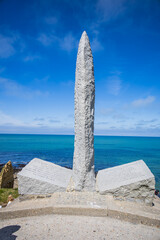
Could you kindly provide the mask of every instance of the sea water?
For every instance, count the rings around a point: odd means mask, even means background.
[[[59,165],[67,167],[72,168],[73,161],[74,141],[74,136],[68,135],[27,135],[5,134],[0,134],[0,164],[3,164],[10,160],[14,166],[18,166],[20,164],[26,164],[35,157],[52,162]],[[95,148],[95,172],[102,169],[119,165],[142,159],[143,159],[152,172],[155,176],[156,182],[156,187],[160,189],[160,137],[137,137],[103,136],[95,136],[95,140],[94,144]]]

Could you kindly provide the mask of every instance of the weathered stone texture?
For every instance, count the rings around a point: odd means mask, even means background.
[[[95,184],[94,161],[94,113],[95,93],[94,72],[93,63],[93,59],[90,45],[88,37],[86,33],[87,32],[83,32],[79,45],[76,66],[75,96],[75,137],[74,148],[73,171],[73,184],[74,184],[73,188],[78,191],[86,190],[91,191],[95,190]]]
[[[97,182],[96,187],[98,192],[102,194],[112,194],[115,198],[120,199],[124,199],[132,201],[143,202],[147,204],[152,204],[154,195],[155,185],[155,181],[154,176],[146,165],[143,160],[138,160],[140,161],[137,161],[122,165],[115,167],[102,170],[98,172],[97,177]]]
[[[71,178],[72,170],[59,166],[50,162],[44,161],[40,159],[36,158],[35,158],[28,164],[23,168],[21,172],[18,173],[18,190],[20,194],[43,194],[66,191],[70,178]]]
[[[9,161],[9,163],[8,161],[2,169],[0,175],[0,188],[13,188],[14,180],[13,173],[13,169],[11,161]]]

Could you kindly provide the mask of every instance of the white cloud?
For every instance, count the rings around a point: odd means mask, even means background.
[[[15,81],[5,78],[1,78],[0,76],[0,89],[6,94],[11,96],[15,96],[17,97],[30,99],[30,98],[42,96],[48,96],[49,94],[49,92],[48,91],[44,91],[44,92],[37,89],[34,89],[34,90],[20,84]]]
[[[150,128],[151,129],[134,128],[127,129],[121,128],[114,128],[114,126],[112,127],[99,129],[95,127],[95,134],[97,135],[120,136],[151,136],[156,137],[154,136],[160,137],[160,127]]]
[[[72,134],[73,136],[74,132],[73,127],[59,126],[61,127],[47,126],[41,125],[33,126],[29,125],[25,126],[8,126],[0,125],[0,132],[3,133],[9,133],[18,134],[16,133],[25,134],[61,134],[65,135],[64,134],[68,135]]]
[[[0,110],[0,132],[9,132],[16,131],[21,133],[26,132],[32,130],[36,132],[37,130],[35,129],[39,129],[39,133],[43,132],[42,128],[43,129],[48,129],[64,127],[64,123],[61,124],[61,121],[57,119],[50,118],[36,117],[28,122],[26,122],[26,118],[24,121],[22,121],[12,116],[7,114]],[[45,134],[45,131],[44,132]]]
[[[20,85],[14,81],[10,80],[6,78],[1,78],[0,76],[0,90],[1,88],[3,92],[3,89],[7,94],[12,95],[17,95],[17,94],[21,89],[22,88],[21,85]]]
[[[73,49],[77,47],[78,43],[74,37],[70,32],[69,34],[67,34],[64,38],[60,40],[60,45],[62,49],[68,51],[66,52],[71,52]]]
[[[136,122],[135,125],[137,127],[146,129],[149,128],[154,128],[158,126],[159,126],[159,120],[155,118],[155,119],[144,120],[142,119]]]
[[[53,44],[52,43],[56,41],[58,39],[52,34],[48,35],[44,33],[41,33],[37,40],[43,45],[45,46],[49,46]]]
[[[42,117],[36,117],[35,116],[34,121],[44,121],[46,119]]]
[[[73,87],[74,85],[74,81],[72,80],[67,80],[69,81],[65,81],[61,82],[61,85],[67,87]]]
[[[47,84],[46,83],[50,78],[50,76],[48,75],[42,78],[35,78],[34,80],[38,86],[40,83],[41,87],[43,83]]]
[[[113,108],[104,108],[100,109],[100,114],[103,115],[109,115],[114,113],[115,112]]]
[[[26,62],[32,62],[32,61],[41,59],[41,57],[37,55],[29,55],[25,57],[24,60]]]
[[[58,37],[53,34],[48,35],[44,33],[41,33],[37,40],[43,45],[47,47],[50,46],[52,46],[53,43],[57,43],[60,47],[61,49],[66,51],[69,52],[70,52],[78,46],[78,42],[72,34],[73,33],[69,33],[67,34],[62,38]]]
[[[111,76],[109,76],[107,80],[107,89],[110,94],[115,95],[115,96],[119,94],[122,86],[121,82],[122,82],[119,76],[115,75]]]
[[[9,35],[6,35],[1,33],[0,36],[0,58],[8,58],[12,56],[17,52],[23,52],[25,47],[25,43],[18,32],[9,31]]]
[[[15,54],[15,52],[16,52],[14,47],[13,45],[15,41],[15,38],[13,37],[8,37],[1,34],[0,35],[0,58],[7,58]]]
[[[97,13],[100,17],[100,21],[102,22],[109,21],[113,19],[115,19],[121,15],[126,9],[126,5],[125,7],[126,0],[98,0],[97,5]]]
[[[103,50],[103,47],[97,37],[96,37],[92,40],[91,44],[91,48],[94,52],[95,51]]]
[[[19,126],[23,126],[24,124],[20,121],[13,117],[4,113],[5,112],[0,111],[0,125],[6,125]]]
[[[59,125],[60,121],[61,120],[59,120],[55,118],[55,119],[49,117],[45,118],[47,117],[35,117],[33,121],[33,124],[37,126],[37,125],[40,126],[40,125],[43,126],[50,127]]]
[[[146,106],[154,102],[155,101],[155,97],[153,96],[149,96],[145,98],[138,99],[132,102],[132,105],[135,107],[141,107]]]

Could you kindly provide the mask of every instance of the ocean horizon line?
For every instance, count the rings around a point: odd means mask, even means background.
[[[34,135],[38,136],[36,135],[51,136],[74,136],[74,134],[64,134],[60,133],[58,134],[40,133],[0,133],[0,135]],[[105,137],[139,137],[154,138],[160,138],[160,136],[156,136],[140,135],[110,135],[94,134],[94,136]]]

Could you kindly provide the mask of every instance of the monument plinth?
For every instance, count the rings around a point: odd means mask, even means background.
[[[93,191],[95,190],[95,184],[94,161],[94,115],[95,93],[95,87],[94,74],[93,59],[89,39],[85,31],[84,31],[81,37],[78,50],[76,66],[75,94],[75,136],[74,147],[73,170],[73,174],[72,178],[73,182],[73,188],[78,191],[84,190]]]

